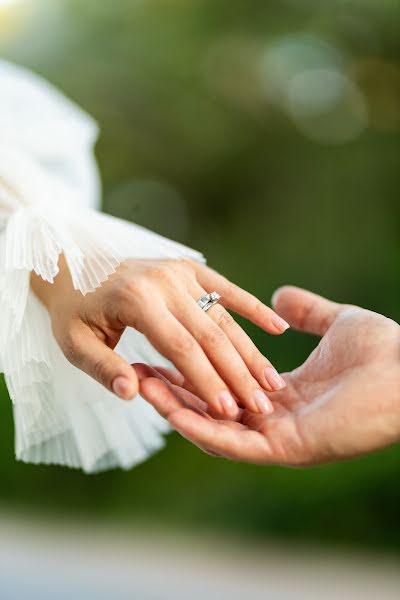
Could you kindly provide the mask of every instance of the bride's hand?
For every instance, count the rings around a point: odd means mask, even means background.
[[[189,260],[128,260],[96,291],[85,296],[73,290],[68,270],[61,258],[60,272],[52,285],[32,276],[32,288],[49,310],[56,339],[68,360],[122,398],[127,399],[134,397],[138,390],[137,376],[131,366],[113,351],[126,327],[133,327],[145,335],[156,349],[176,366],[184,376],[188,386],[205,401],[216,416],[223,415],[235,418],[239,404],[256,413],[270,413],[273,409],[265,391],[275,391],[283,388],[285,383],[268,361],[227,311],[228,308],[247,318],[270,334],[282,334],[289,326],[276,313],[253,296],[210,269]],[[214,290],[221,294],[223,300],[205,313],[195,302],[205,294]]]

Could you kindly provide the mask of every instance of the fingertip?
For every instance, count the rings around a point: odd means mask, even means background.
[[[120,398],[124,400],[131,400],[137,395],[138,391],[138,382],[126,377],[127,376],[119,375],[112,381],[112,389],[115,394]]]
[[[285,320],[283,318],[276,314],[274,314],[271,318],[271,322],[273,327],[273,331],[272,332],[278,335],[282,335],[284,333],[290,328],[290,324]]]
[[[271,303],[274,309],[277,310],[277,309],[281,303],[283,297],[288,293],[294,292],[293,291],[298,288],[289,285],[285,285],[280,287],[274,292],[272,296]]]
[[[141,363],[133,363],[132,366],[140,382],[142,380],[150,377],[154,377],[154,371],[152,368],[145,364]]]
[[[89,326],[82,323],[78,326],[81,328],[82,339],[84,343],[80,352],[79,361],[74,361],[75,366],[81,369],[100,384],[123,400],[131,400],[137,395],[139,386],[137,375],[131,365],[101,340],[96,335]]]
[[[287,386],[286,382],[276,369],[272,365],[267,367],[264,371],[264,375],[267,382],[272,392],[280,391]]]
[[[262,390],[256,390],[253,395],[253,401],[257,410],[255,411],[262,414],[271,414],[274,410],[272,403],[266,393]]]
[[[224,389],[218,396],[217,401],[217,405],[209,408],[218,412],[221,416],[229,419],[236,420],[239,414],[239,408],[234,398],[230,392]]]
[[[160,394],[165,394],[169,389],[166,384],[156,377],[149,375],[141,380],[140,381],[140,391],[145,398],[150,400]]]

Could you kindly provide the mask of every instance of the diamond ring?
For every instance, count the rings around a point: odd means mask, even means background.
[[[197,302],[198,306],[203,310],[206,312],[213,306],[218,303],[221,299],[221,295],[216,292],[212,292],[212,293],[207,294],[200,298]]]

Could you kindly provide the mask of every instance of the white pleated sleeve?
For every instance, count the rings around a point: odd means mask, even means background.
[[[16,438],[16,457],[24,462],[67,465],[90,473],[115,467],[129,468],[142,461],[163,445],[163,435],[168,429],[165,422],[140,396],[130,403],[121,401],[88,376],[70,364],[59,349],[52,332],[48,313],[30,289],[30,273],[33,271],[51,283],[58,272],[58,256],[63,253],[69,268],[75,288],[84,294],[94,291],[127,257],[159,258],[187,256],[202,261],[200,254],[140,227],[98,212],[100,198],[98,174],[93,152],[98,131],[95,122],[50,85],[28,71],[0,60],[0,363],[13,404]],[[129,361],[153,364],[167,364],[143,336],[128,327],[115,350]]]

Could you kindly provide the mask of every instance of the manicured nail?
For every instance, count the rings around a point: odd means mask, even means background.
[[[117,376],[113,381],[112,388],[115,394],[122,399],[127,400],[132,398],[131,388],[130,381],[125,377],[121,376]]]
[[[254,400],[256,405],[261,413],[269,414],[274,411],[272,404],[266,395],[262,390],[256,390],[253,395]]]
[[[283,319],[277,315],[274,315],[271,319],[271,321],[276,328],[282,333],[289,329],[290,327],[289,323],[288,323]]]
[[[271,387],[274,391],[278,391],[286,387],[286,383],[284,380],[273,367],[267,367],[265,370],[265,377],[267,381]]]
[[[222,411],[226,414],[230,416],[236,415],[237,409],[237,405],[232,395],[228,391],[224,391],[219,394],[218,399],[222,408]]]

